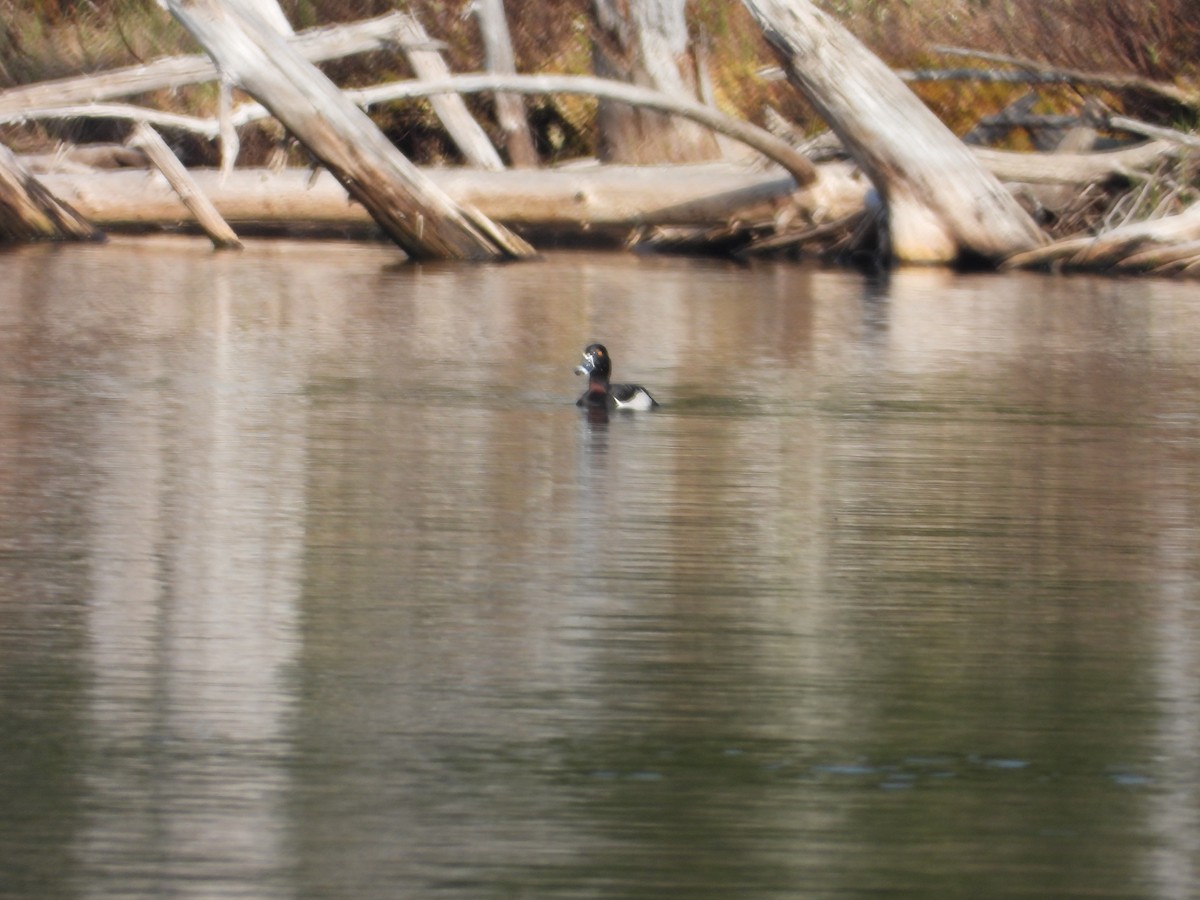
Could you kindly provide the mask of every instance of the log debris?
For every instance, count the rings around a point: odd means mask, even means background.
[[[1200,275],[1200,202],[1179,214],[1154,220],[1131,223],[1093,237],[1075,238],[1056,242],[1029,252],[1014,255],[1004,262],[1005,268],[1041,268],[1065,271],[1113,271],[1129,273],[1178,274]]]
[[[891,70],[836,21],[805,0],[744,0],[786,69],[791,82],[812,103],[877,188],[887,210],[887,236],[891,258],[904,263],[950,263],[965,257],[993,262],[1044,243],[1044,236],[1030,217],[955,135],[915,96]]]
[[[457,207],[420,172],[331,81],[306,61],[266,24],[238,3],[215,0],[166,0],[170,11],[213,57],[221,71],[262,104],[360,201],[380,226],[411,258],[477,260],[529,257],[534,251],[526,242]]]
[[[69,205],[63,202],[31,175],[7,147],[0,145],[0,241],[24,241],[53,238],[83,240],[102,240],[103,236],[96,228]]]

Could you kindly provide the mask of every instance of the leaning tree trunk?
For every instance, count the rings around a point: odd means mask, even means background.
[[[173,15],[210,54],[223,74],[261,102],[345,187],[368,211],[385,232],[415,259],[489,259],[532,255],[529,245],[481,215],[458,207],[422,174],[329,79],[304,60],[243,0],[164,0]]]
[[[593,0],[594,22],[593,66],[597,76],[655,89],[666,94],[695,102],[694,60],[690,52],[684,0]],[[601,100],[597,118],[599,137],[598,156],[607,162],[636,163],[683,162],[719,158],[721,153],[713,136],[689,123],[672,120],[660,114]]]
[[[805,0],[744,0],[779,56],[791,81],[826,120],[876,187],[886,206],[890,254],[899,262],[944,263],[970,258],[995,263],[1014,253],[1037,247],[1046,239],[1030,217],[959,139],[955,137],[888,67],[837,22]]]
[[[516,73],[515,59],[509,30],[502,0],[475,0],[473,7],[478,20],[484,47],[486,68],[489,73],[505,75]],[[519,167],[537,167],[539,159],[522,98],[508,93],[496,93],[495,100],[497,117],[512,164]]]

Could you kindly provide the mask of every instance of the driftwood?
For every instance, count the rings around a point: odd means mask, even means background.
[[[128,145],[142,150],[159,170],[204,231],[217,249],[240,249],[242,245],[236,234],[205,195],[196,185],[186,169],[159,135],[148,125],[141,123],[134,130],[128,141]]]
[[[362,107],[453,91],[468,93],[495,91],[535,94],[558,93],[595,94],[633,104],[642,103],[699,121],[718,133],[743,142],[789,170],[800,185],[814,181],[816,171],[809,157],[786,141],[745,122],[727,117],[709,107],[676,101],[655,92],[610,81],[583,76],[548,75],[522,76],[458,75],[434,82],[407,81],[342,92]],[[1132,177],[1179,153],[1180,139],[1173,137],[1119,150],[1077,154],[1044,154],[1000,151],[972,146],[971,151],[1001,181],[1046,184],[1083,185],[1112,178]],[[219,128],[218,120],[168,113],[122,104],[97,104],[89,106],[32,109],[18,116],[0,116],[0,124],[21,119],[89,117],[144,121],[160,129],[173,129],[215,138]],[[234,111],[233,124],[240,127],[271,115],[260,104],[243,104]]]
[[[886,205],[890,256],[901,262],[947,263],[966,256],[993,262],[1043,243],[1045,237],[1016,201],[968,150],[892,72],[836,21],[804,0],[744,0],[787,70],[789,78],[821,114],[872,181]]]
[[[709,225],[737,218],[769,219],[793,203],[794,180],[780,172],[757,172],[741,166],[718,164],[658,167],[585,166],[553,169],[492,172],[470,169],[428,169],[424,173],[455,202],[474,206],[490,218],[515,228],[579,234],[620,235],[639,225]],[[277,173],[263,169],[237,169],[224,178],[218,170],[200,169],[189,172],[199,190],[212,201],[222,217],[244,234],[266,226],[272,229],[364,231],[372,226],[371,217],[328,172],[292,169]],[[92,221],[105,228],[128,230],[178,226],[192,217],[168,185],[144,170],[116,170],[89,174],[65,173],[41,176],[47,187],[73,204]],[[857,205],[865,188],[851,183],[838,187],[836,174],[814,196],[828,214],[839,215]]]
[[[92,240],[102,239],[102,235],[74,209],[60,200],[27,171],[7,147],[0,145],[0,241],[8,240],[23,241],[50,238],[62,238]]]
[[[1131,223],[1093,237],[1076,238],[1053,243],[1033,251],[1017,254],[1004,262],[1008,268],[1051,268],[1065,270],[1140,272],[1200,275],[1200,204],[1195,204],[1180,214],[1155,220]]]
[[[18,120],[21,111],[59,106],[76,106],[165,89],[173,89],[217,79],[218,73],[212,61],[204,54],[161,59],[147,64],[122,68],[106,72],[56,80],[0,91],[0,114],[8,121]],[[302,32],[289,40],[289,44],[306,60],[314,62],[338,58],[377,49],[396,42],[398,31],[405,19],[404,13],[393,13],[384,16],[349,24],[310,29]]]
[[[532,247],[480,215],[457,207],[420,172],[330,80],[299,56],[279,35],[240,3],[217,0],[167,0],[170,11],[215,59],[220,69],[266,107],[322,163],[371,214],[380,227],[412,257],[422,259],[476,259],[517,258],[532,255]]]
[[[1085,153],[1024,153],[994,150],[987,148],[971,148],[977,159],[1002,181],[1040,184],[1085,185],[1115,178],[1134,178],[1154,169],[1158,163],[1176,157],[1179,153],[1179,145],[1166,141],[1157,141],[1120,150]]]
[[[816,169],[806,156],[796,150],[787,142],[747,122],[727,116],[712,108],[695,102],[676,99],[652,90],[587,76],[545,75],[517,75],[503,76],[475,74],[454,76],[436,81],[401,81],[364,89],[343,91],[342,95],[364,108],[383,103],[447,93],[505,92],[527,94],[565,93],[603,96],[618,102],[655,109],[693,120],[716,132],[744,143],[785,168],[801,186],[816,180]],[[27,110],[18,116],[6,117],[0,114],[0,124],[21,119],[91,117],[144,121],[162,129],[174,128],[215,138],[220,124],[215,120],[160,112],[123,104],[98,104],[93,106],[55,107]],[[270,116],[270,112],[260,104],[246,103],[233,112],[233,124],[239,126]]]

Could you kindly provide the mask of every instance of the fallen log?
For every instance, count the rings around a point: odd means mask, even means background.
[[[527,243],[467,208],[458,207],[399,152],[362,112],[326,77],[301,57],[276,33],[242,3],[217,0],[165,0],[173,16],[204,46],[224,73],[268,109],[320,161],[371,214],[382,230],[413,258],[476,260],[526,257],[534,253]]]
[[[965,257],[995,263],[1014,253],[1040,245],[1045,237],[1018,203],[890,69],[838,23],[805,0],[744,0],[786,69],[790,82],[804,94],[834,131],[877,188],[887,210],[887,241],[892,259],[910,263],[949,263]]]
[[[83,240],[103,240],[103,235],[73,208],[63,202],[29,173],[7,147],[0,145],[0,241],[23,241],[52,238]]]
[[[476,207],[486,216],[513,228],[574,234],[622,234],[639,225],[707,226],[737,218],[769,218],[793,202],[794,182],[786,173],[719,164],[654,167],[596,166],[490,172],[473,169],[427,169],[424,174],[455,202]],[[193,169],[189,175],[226,221],[244,234],[260,229],[331,230],[369,230],[373,219],[328,172],[293,169],[275,172],[265,169],[236,169],[225,178],[215,169]],[[145,170],[113,170],[82,175],[76,172],[43,175],[44,183],[98,225],[111,231],[177,227],[191,219],[178,197],[161,178]],[[854,207],[856,189],[860,199],[866,187],[848,178],[840,189],[841,171],[802,193],[816,198],[808,211],[837,216]]]

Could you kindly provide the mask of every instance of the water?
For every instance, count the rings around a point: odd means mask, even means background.
[[[569,253],[514,266],[404,266],[386,246],[255,242],[244,254],[215,254],[189,238],[5,250],[0,298],[0,894],[7,898],[393,898],[1195,897],[1200,890],[1200,309],[1194,284],[903,271],[886,282],[804,268]],[[575,408],[577,356],[592,339],[608,343],[618,377],[646,383],[663,409],[595,421]]]

